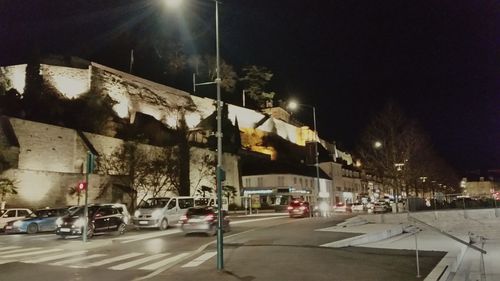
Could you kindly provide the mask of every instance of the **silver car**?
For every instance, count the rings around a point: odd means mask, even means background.
[[[209,206],[202,206],[200,207],[193,207],[188,209],[185,215],[182,216],[180,220],[181,228],[185,234],[194,233],[204,233],[208,235],[215,235],[217,231],[217,223],[218,211],[216,208]],[[222,225],[224,232],[230,232],[230,221],[226,211],[222,211],[223,217]]]

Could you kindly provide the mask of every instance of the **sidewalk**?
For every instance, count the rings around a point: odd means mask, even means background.
[[[456,281],[476,280],[493,281],[500,280],[500,268],[498,264],[500,257],[500,238],[498,234],[500,230],[500,219],[488,217],[482,218],[477,216],[473,219],[456,217],[449,219],[456,214],[439,214],[440,218],[432,218],[427,214],[412,213],[427,223],[463,241],[478,240],[473,245],[482,249],[481,236],[485,237],[483,249],[488,253],[483,255],[485,274],[481,275],[481,253],[474,249],[423,225],[406,220],[407,215],[395,214],[386,214],[382,216],[362,215],[348,220],[344,223],[321,231],[364,233],[364,235],[339,241],[321,246],[327,247],[339,247],[354,246],[374,248],[415,250],[417,245],[419,251],[442,251],[448,253],[427,277],[423,280]],[[415,242],[415,232],[418,238]],[[375,223],[381,221],[385,223]]]

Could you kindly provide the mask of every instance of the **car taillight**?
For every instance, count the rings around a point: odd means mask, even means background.
[[[293,207],[289,206],[288,205],[287,210],[293,210]]]
[[[304,210],[306,210],[306,207],[305,206],[302,206],[298,208],[303,211]]]
[[[215,216],[212,214],[210,214],[206,216],[204,220],[207,221],[213,221],[215,220]]]

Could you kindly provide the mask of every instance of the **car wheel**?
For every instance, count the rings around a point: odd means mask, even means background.
[[[38,232],[38,225],[36,223],[32,223],[28,225],[27,229],[27,233],[30,234],[34,234]]]
[[[126,224],[123,223],[119,225],[117,231],[117,235],[123,235],[125,233],[126,229]]]
[[[159,229],[162,230],[166,230],[168,227],[168,223],[167,219],[163,219],[160,223]]]
[[[93,237],[95,231],[95,227],[94,224],[90,224],[87,229],[87,239],[89,239]]]
[[[213,236],[217,234],[217,228],[214,224],[213,227],[212,225],[208,233],[206,234],[209,236]]]

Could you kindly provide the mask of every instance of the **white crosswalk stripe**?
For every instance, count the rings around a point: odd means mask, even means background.
[[[114,270],[121,270],[130,268],[138,265],[143,264],[147,262],[169,255],[169,253],[165,253],[163,254],[158,254],[147,257],[118,265],[111,267],[109,267],[109,269]]]
[[[4,251],[0,252],[0,255],[3,256],[9,254],[11,254],[23,252],[28,252],[43,249],[38,247],[34,247],[32,248],[27,248],[19,249]]]
[[[181,259],[190,254],[191,253],[182,253],[177,255],[166,259],[149,265],[140,268],[138,269],[145,270],[155,270],[168,264],[172,263]]]
[[[110,266],[106,269],[113,270],[134,270],[154,271],[165,267],[172,266],[185,259],[194,252],[181,252],[174,255],[170,253],[149,254],[137,252],[127,253],[116,256],[110,256],[109,254],[89,253],[89,250],[73,250],[68,252],[64,249],[58,248],[51,248],[31,247],[25,248],[18,246],[5,246],[0,248],[0,265],[13,262],[29,263],[34,264],[48,264],[56,266],[62,266],[74,268],[82,268],[101,267]],[[186,264],[182,267],[194,267],[198,266],[215,255],[217,252],[208,252]]]
[[[12,254],[8,255],[2,255],[2,258],[11,258],[27,256],[32,256],[42,254],[52,253],[55,252],[61,251],[64,249],[47,249],[45,250],[33,251],[21,253]]]
[[[96,262],[88,264],[82,265],[76,265],[70,267],[77,268],[85,268],[101,266],[120,261],[129,259],[135,257],[143,255],[143,253],[130,253],[125,255],[117,256],[112,258],[106,259]]]
[[[54,263],[50,264],[53,265],[65,265],[86,260],[95,258],[100,257],[107,256],[104,254],[94,254],[92,255],[86,256],[82,256],[74,258],[67,260],[61,261]]]
[[[186,264],[181,267],[196,267],[198,266],[209,259],[217,254],[217,252],[213,251],[215,252],[209,252],[202,255]]]
[[[82,251],[71,252],[57,255],[44,257],[31,259],[26,260],[22,260],[22,262],[27,263],[41,263],[45,262],[52,261],[69,257],[75,256],[86,253],[87,252],[86,250],[82,250]]]

